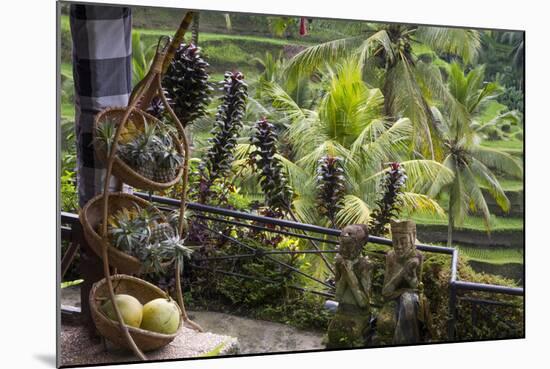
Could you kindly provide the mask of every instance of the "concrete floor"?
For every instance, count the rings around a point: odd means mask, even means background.
[[[160,359],[179,358],[199,356],[211,350],[222,342],[232,343],[228,347],[237,344],[230,340],[235,337],[239,347],[239,353],[244,354],[297,351],[304,351],[324,348],[322,341],[324,333],[304,331],[278,323],[244,318],[228,314],[206,311],[188,311],[190,318],[202,326],[208,334],[200,334],[185,328],[180,336],[163,352],[164,348],[147,356],[153,359]],[[131,353],[126,352],[110,347],[107,353],[101,342],[90,337],[88,333],[80,326],[63,325],[61,341],[62,350],[61,357],[64,365],[129,361],[135,360]],[[62,305],[80,306],[80,292],[78,286],[62,289]]]

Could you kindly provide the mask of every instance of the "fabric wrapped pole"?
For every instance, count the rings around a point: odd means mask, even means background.
[[[131,8],[125,7],[72,4],[70,8],[70,25],[73,44],[73,71],[75,90],[75,133],[77,145],[77,178],[79,201],[81,207],[90,199],[101,192],[105,174],[105,165],[96,154],[92,143],[94,117],[102,110],[110,106],[126,106],[131,90],[132,73]],[[119,184],[113,179],[111,185],[113,189]]]

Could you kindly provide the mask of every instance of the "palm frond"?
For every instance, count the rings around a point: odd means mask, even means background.
[[[359,61],[361,65],[364,65],[365,61],[372,56],[376,55],[382,51],[384,51],[389,64],[393,64],[396,58],[396,53],[392,44],[392,42],[386,30],[382,29],[372,35],[365,40],[357,50],[357,54],[359,55]]]
[[[401,164],[405,170],[407,175],[407,180],[404,187],[409,191],[414,192],[425,192],[436,180],[444,184],[452,183],[453,177],[453,171],[444,165],[436,161],[422,159],[410,160],[401,162]],[[366,178],[364,182],[378,181],[390,168],[386,168]]]
[[[299,221],[304,223],[311,224],[318,224],[319,220],[319,213],[316,206],[315,207],[315,202],[307,198],[298,197],[293,200],[292,205],[293,205],[294,213]]]
[[[436,149],[440,146],[436,145],[437,137],[433,125],[433,118],[415,77],[415,73],[408,61],[404,59],[400,59],[395,65],[387,71],[384,88],[385,98],[385,106],[386,114],[393,117],[408,117],[413,123],[414,130],[413,139],[416,148],[420,148],[424,154],[424,156],[433,158],[437,156]]]
[[[440,52],[453,54],[461,57],[465,63],[471,63],[476,60],[481,49],[481,39],[479,31],[472,29],[419,26],[414,36],[417,40],[429,46],[434,50]]]
[[[280,85],[274,82],[264,83],[263,91],[272,102],[272,106],[287,117],[290,122],[293,122],[303,120],[307,118],[306,112],[301,108],[298,105],[288,94]]]
[[[356,58],[347,58],[333,69],[328,69],[328,82],[327,91],[319,106],[319,118],[326,135],[332,139],[347,147],[354,141],[366,125],[372,120],[381,116],[383,105],[383,95],[379,89],[368,89],[362,78],[362,69],[357,63]]]
[[[511,125],[520,125],[522,120],[521,115],[518,111],[514,110],[515,111],[508,111],[504,113],[498,115],[494,117],[490,120],[484,123],[479,125],[476,129],[477,132],[483,131],[485,128],[490,127],[498,126],[504,123],[508,123]]]
[[[445,213],[444,209],[440,206],[438,202],[426,195],[410,192],[402,192],[400,197],[403,203],[403,207],[409,215],[416,214],[426,214],[435,215],[442,218],[445,218]]]
[[[292,187],[295,193],[301,196],[307,195],[312,193],[314,189],[314,178],[300,167],[280,154],[276,154],[275,157],[279,160],[287,174],[288,180],[289,178],[289,183]]]
[[[504,211],[508,212],[510,208],[510,202],[498,180],[494,174],[484,164],[477,160],[478,159],[473,158],[470,167],[471,171],[475,176],[476,180],[481,184],[485,186],[500,208]]]
[[[314,172],[318,162],[322,157],[327,155],[335,157],[340,157],[344,159],[343,166],[346,171],[359,171],[359,165],[351,155],[349,150],[337,142],[330,140],[326,140],[308,154],[299,159],[296,163],[312,173]]]
[[[469,209],[472,211],[477,211],[481,212],[484,223],[487,230],[490,230],[490,213],[489,209],[482,192],[476,180],[476,176],[472,172],[470,167],[465,167],[462,172],[463,176],[464,189],[469,199]]]
[[[290,79],[297,79],[304,75],[310,75],[314,71],[326,64],[324,63],[332,64],[340,58],[351,53],[354,48],[359,42],[360,38],[354,37],[356,38],[346,38],[335,40],[312,46],[311,46],[297,54],[286,64],[284,74]]]
[[[247,99],[247,104],[245,116],[244,120],[249,121],[256,121],[264,117],[271,117],[271,112],[261,102],[254,98],[249,96]]]
[[[244,160],[248,159],[250,153],[254,150],[254,146],[248,143],[239,143],[235,148],[234,152],[234,156],[235,160]]]
[[[523,168],[519,161],[511,155],[496,149],[481,146],[479,145],[471,149],[471,155],[490,168],[492,168],[518,178],[522,178],[523,174]]]
[[[431,183],[427,191],[426,190],[427,195],[433,198],[437,196],[441,191],[444,187],[450,183],[446,171],[441,171],[443,172],[438,173],[435,179]],[[453,175],[451,182],[454,178],[456,167],[452,156],[448,154],[445,158],[441,164],[450,171]]]
[[[343,200],[343,208],[337,213],[336,218],[337,224],[341,227],[351,224],[368,224],[370,217],[370,211],[368,205],[360,198],[354,195],[346,195]]]
[[[378,168],[381,163],[392,161],[402,161],[402,154],[407,152],[407,155],[413,129],[411,121],[407,118],[402,118],[382,131],[382,127],[378,126],[379,121],[375,121],[366,128],[354,143],[351,148],[351,152],[354,157],[360,158],[362,165],[371,168]]]

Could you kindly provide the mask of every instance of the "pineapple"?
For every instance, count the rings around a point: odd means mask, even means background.
[[[134,139],[125,145],[121,146],[120,151],[120,158],[140,174],[150,179],[154,179],[154,172],[156,166],[153,153],[155,147],[160,143],[160,139],[155,134],[156,129],[155,125],[148,125],[146,122],[143,132]]]
[[[158,182],[169,182],[175,178],[183,163],[183,157],[176,149],[171,134],[173,134],[172,127],[164,126],[159,132],[159,140],[154,147],[155,150],[154,155],[157,166],[155,173],[154,180]]]
[[[143,245],[150,236],[150,229],[148,223],[140,214],[139,210],[135,208],[130,210],[125,208],[108,217],[108,234],[113,246],[122,251],[133,255],[139,247]]]
[[[174,179],[177,174],[183,163],[183,157],[172,145],[172,148],[167,147],[163,152],[158,153],[157,158],[159,164],[155,172],[155,180],[159,182],[168,182]]]
[[[169,238],[174,237],[176,233],[172,227],[169,223],[160,223],[152,227],[151,231],[151,235],[148,241],[149,244],[156,244],[161,242]]]
[[[135,125],[133,121],[129,120],[126,125],[122,128],[120,138],[120,143],[122,144],[126,144],[130,142],[136,138],[140,132],[138,128]]]

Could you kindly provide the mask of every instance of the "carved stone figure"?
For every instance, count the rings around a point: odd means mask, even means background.
[[[421,279],[423,256],[415,247],[416,235],[416,224],[412,221],[392,221],[391,226],[393,246],[393,250],[389,251],[386,256],[385,277],[381,296],[388,300],[396,301],[394,321],[395,328],[393,338],[393,344],[411,344],[421,342],[427,338],[431,327],[427,301],[423,293],[423,286]]]
[[[348,225],[341,231],[339,252],[335,259],[335,268],[336,298],[338,305],[336,313],[328,327],[328,347],[352,347],[365,345],[365,333],[369,327],[370,313],[370,300],[372,277],[372,267],[368,257],[361,256],[361,252],[368,239],[368,229],[366,225]]]

